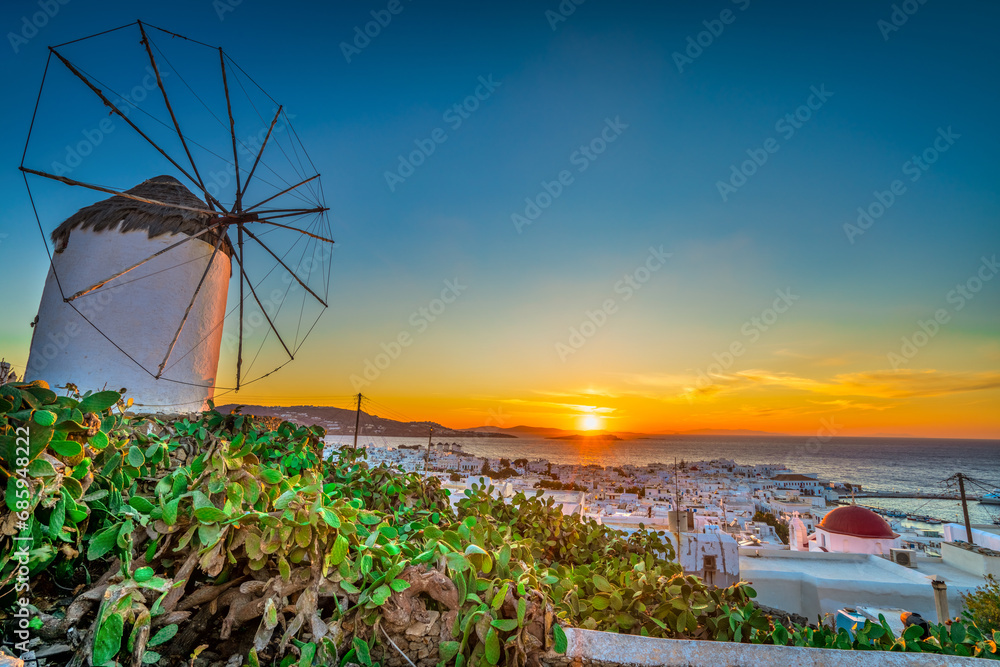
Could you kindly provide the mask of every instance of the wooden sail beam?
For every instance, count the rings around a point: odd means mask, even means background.
[[[136,195],[126,192],[121,192],[108,188],[75,180],[22,166],[18,168],[23,172],[44,177],[61,182],[71,186],[78,186],[113,195],[145,203],[169,208],[185,210],[203,214],[216,218],[221,214],[217,211],[192,207],[179,204],[168,203]]]
[[[211,256],[187,307],[183,316],[164,357],[158,368],[155,379],[159,379],[162,375],[165,366],[180,336],[200,291],[218,253],[222,241],[225,236],[225,231],[217,239]]]
[[[256,302],[261,309],[262,313],[268,322],[271,328],[291,359],[295,357],[285,343],[277,329],[257,295],[252,283],[248,278],[247,284]],[[238,253],[237,258],[241,271],[241,275],[245,273],[242,255]],[[249,235],[249,230],[245,230]]]
[[[224,87],[232,142],[232,146],[235,168],[236,190],[236,200],[234,206],[234,211],[238,213],[242,211],[242,197],[236,134],[235,131],[235,125],[229,91],[225,63],[225,58],[222,48],[218,48],[219,53],[223,83]]]
[[[315,239],[326,242],[331,244],[336,243],[331,239],[317,235],[307,231],[297,228],[273,222],[269,220],[260,219],[255,222],[267,224],[286,229],[297,232]]]
[[[108,107],[121,118],[164,157],[187,178],[194,183],[200,182],[182,167],[155,142],[147,135],[125,114],[113,103],[83,74],[54,48],[50,47],[50,51],[76,76],[88,86],[102,101]],[[201,188],[207,200],[211,199],[221,210],[232,213],[224,206],[203,187]]]
[[[320,174],[315,174],[315,175],[289,187],[282,191],[242,211],[245,213],[250,211],[272,200],[297,188],[318,178],[319,178]]]
[[[271,209],[256,212],[258,216],[267,217],[291,217],[297,215],[301,215],[313,213],[320,213],[328,211],[328,207],[319,206],[312,208]],[[276,213],[282,215],[271,215]]]
[[[275,125],[283,110],[283,106],[279,105],[278,109],[270,125],[256,157],[253,165],[243,185],[242,191],[238,193],[241,196],[247,189],[257,167]]]
[[[285,264],[283,260],[279,257],[252,232],[248,229],[244,229],[247,235],[254,240],[272,256],[276,259],[279,263],[299,284],[325,307],[328,307],[327,303],[320,297],[304,282],[300,279],[294,271]]]
[[[239,336],[236,367],[236,391],[240,390],[243,343],[244,319],[244,273],[242,269],[243,263],[243,225],[238,223],[238,262],[240,266],[240,293],[239,316]]]
[[[179,123],[170,102],[160,74],[159,68],[153,54],[148,36],[141,21],[137,21],[142,37],[141,42],[145,47],[161,93],[175,129],[197,179],[197,182],[203,191],[207,193],[207,189],[187,144],[186,140],[180,128]],[[213,205],[210,199],[207,202],[211,208]]]

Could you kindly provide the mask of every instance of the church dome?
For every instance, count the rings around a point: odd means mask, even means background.
[[[894,539],[898,536],[884,519],[873,511],[865,507],[854,505],[839,507],[827,513],[817,527],[830,533],[857,537],[875,539]]]

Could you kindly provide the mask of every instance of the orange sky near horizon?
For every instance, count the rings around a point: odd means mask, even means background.
[[[816,437],[885,436],[1000,439],[1000,414],[994,409],[1000,399],[1000,372],[882,371],[838,374],[823,380],[750,369],[730,374],[699,387],[696,378],[651,375],[625,378],[612,385],[584,387],[576,391],[531,390],[517,395],[475,390],[455,397],[438,391],[414,395],[395,391],[381,393],[378,386],[363,389],[366,412],[401,421],[434,421],[451,428],[532,426],[579,430],[599,429],[618,432],[665,433],[712,429],[740,429]],[[219,398],[219,403],[237,402],[274,405],[331,405],[350,409],[354,404],[350,396],[297,395],[291,391],[283,396],[256,396],[250,391],[237,397],[231,394]]]

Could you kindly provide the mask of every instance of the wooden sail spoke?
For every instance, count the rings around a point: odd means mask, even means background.
[[[168,348],[163,360],[159,366],[155,378],[159,379],[163,372],[166,364],[181,334],[192,309],[199,293],[209,273],[224,237],[225,231],[218,238],[213,248],[212,254],[185,311],[177,330]]]
[[[291,268],[287,266],[283,260],[279,257],[251,231],[249,229],[245,229],[246,234],[268,252],[302,287],[325,307],[327,307],[327,303],[320,297],[303,281],[299,277]]]
[[[168,203],[139,196],[126,192],[120,192],[109,188],[87,183],[22,166],[18,168],[23,172],[51,179],[73,186],[78,186],[113,195],[149,204],[201,213],[215,218],[219,215],[219,211],[191,207],[179,204]]]
[[[246,283],[250,290],[253,297],[260,308],[262,313],[290,358],[294,360],[294,356],[287,345],[284,341],[260,300],[255,290],[251,281],[247,277]],[[245,268],[243,262],[242,253],[237,254],[237,260],[240,266],[241,272],[241,277],[245,272]],[[249,230],[244,230],[249,235]]]
[[[50,51],[78,78],[100,98],[104,104],[121,118],[187,178],[194,183],[198,183],[207,200],[213,201],[220,210],[231,212],[209,193],[207,189],[175,160],[162,148],[138,127],[133,121],[105,96],[103,92],[92,83],[89,78],[81,72],[55,49],[50,46]]]
[[[275,125],[283,110],[283,106],[279,105],[278,109],[270,125],[249,173],[243,185],[242,191],[238,194],[242,195],[247,189],[261,158]]]
[[[319,207],[307,208],[279,209],[270,209],[256,212],[257,216],[271,218],[294,217],[294,216],[315,213],[320,213],[328,211],[328,207],[317,206]]]
[[[315,175],[287,188],[284,190],[250,207],[244,210],[243,213],[248,212],[268,202],[297,188],[318,178],[319,178],[320,174],[315,174]]]
[[[305,230],[278,223],[268,220],[258,219],[256,222],[267,224],[297,232],[299,233],[318,240],[333,244],[334,240],[314,234]]]
[[[240,175],[235,125],[229,91],[225,63],[225,57],[221,46],[219,52],[223,84],[225,92],[232,144],[232,148],[235,168],[236,190],[236,200],[234,206],[234,211],[238,213],[242,211],[242,195],[240,181]]]
[[[236,391],[240,390],[243,343],[244,321],[244,274],[242,269],[243,265],[243,226],[241,222],[238,226],[238,262],[240,266],[240,274],[239,278],[240,282],[239,317],[239,336],[236,366]]]
[[[193,239],[197,238],[218,227],[227,223],[220,221],[192,235],[187,236],[183,239],[167,247],[160,250],[146,258],[85,289],[81,290],[64,300],[69,302],[86,295],[102,287],[108,283],[120,277],[146,263]]]
[[[153,54],[150,41],[143,25],[141,21],[137,21],[142,37],[141,43],[145,46],[148,56],[166,107],[168,111],[175,129],[197,179],[197,182],[203,191],[207,194],[207,189],[201,176],[179,125],[178,121],[168,97],[158,66]],[[211,197],[208,201],[209,206],[213,206]]]

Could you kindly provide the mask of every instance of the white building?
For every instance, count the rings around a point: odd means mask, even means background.
[[[812,495],[822,495],[827,485],[817,479],[815,475],[807,475],[795,473],[780,473],[772,476],[771,480],[776,483],[778,488],[785,489],[795,489],[805,494]]]
[[[477,457],[463,457],[458,464],[458,468],[459,472],[481,472],[486,461]]]

